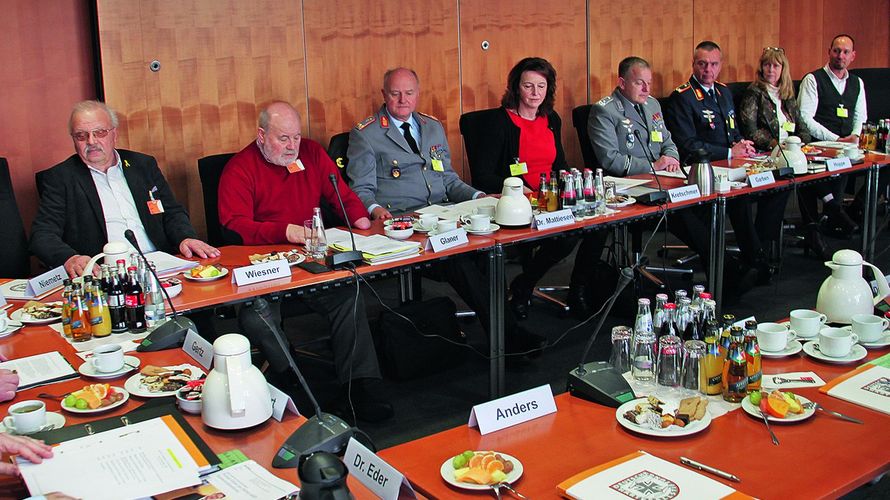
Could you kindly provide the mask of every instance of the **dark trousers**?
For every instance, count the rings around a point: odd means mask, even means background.
[[[512,285],[515,289],[532,290],[551,268],[571,254],[580,239],[576,237],[556,237],[520,245],[520,261],[522,268],[522,273],[515,278]]]
[[[463,256],[443,261],[439,267],[439,275],[452,286],[462,300],[473,310],[485,331],[490,333],[490,321],[491,315],[490,298],[489,275],[486,262],[488,256]],[[509,338],[509,332],[514,331],[517,321],[509,308],[504,308],[505,331]]]
[[[791,191],[780,191],[763,195],[756,199],[740,199],[732,200],[727,203],[727,210],[743,260],[750,264],[755,262],[763,256],[764,252],[763,243],[769,241],[776,241],[780,238],[785,208]],[[755,205],[757,212],[755,217],[754,211]]]
[[[832,194],[837,203],[841,203],[843,193],[846,183],[846,176],[841,176],[826,182],[821,182],[801,187],[798,191],[798,201],[800,206],[802,222],[806,224],[818,222],[820,219],[820,213],[817,202],[829,194]]]
[[[276,329],[281,321],[281,311],[304,306],[326,318],[330,326],[331,346],[339,382],[344,384],[351,380],[363,378],[381,378],[376,355],[366,315],[365,307],[361,294],[357,298],[354,287],[341,287],[311,295],[290,298],[279,302],[270,303],[271,315],[270,322]],[[259,348],[269,363],[271,369],[276,373],[281,373],[289,368],[287,360],[272,332],[266,322],[259,316],[251,305],[242,307],[239,312],[239,324],[251,343]]]

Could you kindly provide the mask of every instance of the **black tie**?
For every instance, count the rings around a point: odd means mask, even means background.
[[[646,127],[647,131],[649,130],[648,127],[648,123],[645,116],[642,106],[638,104],[634,104],[635,109],[641,118],[645,127]]]
[[[709,97],[710,97],[716,101],[716,97],[713,89],[711,89],[707,91]]]
[[[405,139],[412,151],[416,154],[420,154],[418,146],[415,140],[410,132],[410,124],[406,122],[399,127],[403,130],[403,134]]]

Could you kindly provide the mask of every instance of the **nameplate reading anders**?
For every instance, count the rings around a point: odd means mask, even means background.
[[[539,230],[543,230],[570,225],[575,223],[575,219],[571,209],[564,209],[556,211],[543,213],[534,216],[534,227]]]
[[[447,232],[434,235],[427,238],[427,242],[426,249],[432,249],[433,252],[438,252],[469,243],[466,231],[460,227]]]
[[[347,467],[349,474],[360,482],[379,498],[386,500],[396,500],[400,498],[416,498],[414,491],[403,475],[373,452],[353,438],[350,438],[342,460]],[[400,489],[403,493],[400,497]]]
[[[701,197],[700,191],[697,185],[689,185],[668,190],[668,194],[670,199],[670,202],[675,203],[689,200],[699,198]]]
[[[758,187],[773,184],[775,183],[775,178],[772,171],[765,171],[748,176],[749,185],[752,187]]]
[[[239,286],[271,280],[290,277],[291,273],[288,262],[284,258],[276,261],[246,266],[234,269],[234,279],[237,286]]]
[[[482,435],[509,427],[552,413],[556,412],[555,402],[549,383],[541,386],[478,405],[474,406],[471,412],[468,425],[472,427],[478,426]]]
[[[851,168],[852,164],[850,158],[846,157],[839,157],[826,160],[826,166],[828,171],[831,172],[847,169]]]

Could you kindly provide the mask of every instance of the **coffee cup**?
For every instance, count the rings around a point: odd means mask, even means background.
[[[93,350],[93,356],[88,360],[96,371],[106,373],[114,372],[122,369],[124,365],[124,355],[123,348],[117,344],[110,344],[101,346]]]
[[[876,342],[881,339],[883,333],[890,325],[890,320],[870,314],[856,314],[851,317],[851,329],[852,333],[857,334],[860,342]]]
[[[9,320],[8,315],[6,310],[0,310],[0,332],[4,331],[8,328],[9,324]]]
[[[451,219],[440,219],[438,222],[438,228],[440,233],[451,231],[457,228],[457,220]]]
[[[819,351],[826,356],[838,358],[847,356],[850,352],[853,345],[858,342],[858,336],[846,328],[840,328],[828,327],[821,330],[819,334],[818,347]]]
[[[793,336],[785,325],[774,323],[767,322],[758,324],[755,334],[759,345],[762,350],[770,352],[780,352],[786,349],[788,344],[793,338]]]
[[[492,205],[487,205],[483,206],[476,207],[476,213],[480,215],[485,215],[492,219],[495,217],[496,207]]]
[[[805,309],[797,309],[790,312],[790,325],[797,337],[804,338],[811,338],[817,335],[827,321],[827,316],[816,311]]]
[[[433,231],[437,228],[438,224],[438,216],[434,214],[422,214],[419,218],[422,229],[426,231]]]
[[[487,215],[479,214],[475,214],[470,217],[470,229],[473,231],[486,231],[490,229],[491,225],[491,218]]]
[[[46,408],[44,402],[37,400],[27,400],[14,404],[9,407],[9,415],[3,419],[3,423],[6,428],[17,434],[28,434],[36,432],[42,429],[46,423]]]

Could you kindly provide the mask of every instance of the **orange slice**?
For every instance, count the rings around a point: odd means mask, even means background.
[[[477,454],[472,457],[468,463],[468,466],[471,468],[481,467],[482,462],[483,458],[483,455]]]
[[[484,455],[481,462],[481,467],[487,470],[488,465],[493,462],[497,460],[496,459],[493,455]]]
[[[498,470],[504,471],[504,463],[499,460],[494,460],[490,462],[485,466],[487,472],[492,473]]]

